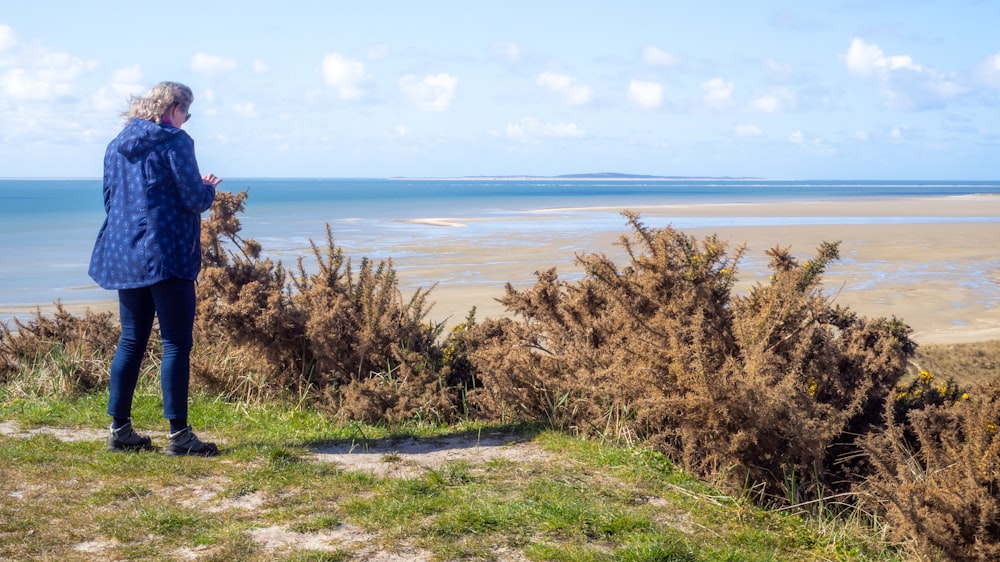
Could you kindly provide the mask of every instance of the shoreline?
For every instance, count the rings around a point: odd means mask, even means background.
[[[766,250],[775,246],[787,247],[800,262],[811,257],[820,242],[840,240],[841,259],[833,263],[825,276],[824,292],[864,317],[897,317],[911,326],[917,343],[951,343],[1000,340],[1000,257],[992,250],[1000,236],[1000,196],[963,196],[640,206],[632,208],[650,228],[674,223],[674,219],[713,219],[689,224],[718,224],[677,229],[701,239],[713,233],[734,248],[745,243],[749,250],[740,265],[735,295],[768,276]],[[617,229],[595,228],[596,216],[606,225],[608,212],[623,210],[616,207],[567,207],[529,210],[503,219],[502,228],[494,228],[497,219],[486,217],[417,218],[405,221],[417,229],[412,237],[397,240],[389,249],[374,242],[341,249],[350,257],[390,255],[405,298],[416,289],[436,285],[428,300],[434,304],[427,319],[452,325],[463,321],[475,305],[477,320],[506,313],[494,299],[501,297],[508,282],[521,291],[534,284],[534,272],[556,267],[561,279],[573,282],[583,274],[573,263],[578,253],[604,253],[622,265],[625,255],[615,241],[629,232],[623,216],[616,219]],[[63,301],[70,312],[117,310],[114,292],[107,292],[111,300]],[[54,303],[0,306],[0,320],[12,314],[20,316],[54,310]]]
[[[751,177],[702,177],[668,176],[616,175],[605,176],[582,174],[580,175],[552,176],[510,175],[482,176],[432,177],[419,177],[397,176],[384,179],[392,181],[554,181],[577,182],[640,182],[647,181],[670,182],[697,182],[720,181],[742,182],[751,181],[775,181],[763,178]]]
[[[913,327],[912,337],[919,343],[967,343],[1000,339],[1000,258],[992,249],[1000,234],[1000,196],[977,195],[933,197],[645,206],[634,208],[646,225],[666,219],[708,217],[804,218],[802,222],[678,228],[700,240],[713,233],[729,244],[731,251],[743,243],[749,248],[740,268],[735,294],[768,277],[766,250],[776,246],[787,247],[800,262],[811,257],[821,242],[841,240],[840,259],[832,264],[824,277],[824,293],[865,317],[896,317]],[[416,244],[400,248],[410,257],[393,261],[411,289],[439,281],[429,300],[436,303],[431,317],[460,323],[475,303],[478,319],[505,313],[494,299],[502,296],[506,281],[520,291],[533,286],[535,271],[556,267],[561,278],[572,282],[583,273],[573,264],[576,253],[605,253],[623,265],[626,256],[615,242],[627,233],[624,219],[618,232],[574,230],[571,223],[561,232],[531,228],[540,213],[559,210],[534,210],[523,220],[524,230],[504,233],[505,241],[498,253],[489,242],[475,236],[475,228],[452,228],[450,241],[427,247]],[[584,214],[620,210],[608,207],[566,208]],[[436,224],[475,225],[476,219],[453,218]],[[874,220],[854,223],[816,218],[868,217]]]
[[[912,338],[919,343],[968,343],[1000,339],[1000,264],[985,244],[970,244],[968,224],[937,224],[931,236],[923,225],[874,225],[852,226],[847,234],[842,227],[818,226],[773,227],[740,227],[725,229],[686,229],[682,231],[701,239],[714,233],[732,249],[746,243],[748,251],[740,265],[734,294],[740,294],[757,282],[765,283],[769,275],[765,250],[776,246],[787,247],[800,262],[810,258],[821,242],[840,240],[840,260],[833,262],[824,277],[824,293],[864,317],[897,317],[913,328]],[[503,274],[515,289],[524,290],[534,285],[534,271],[556,266],[560,278],[571,282],[583,275],[573,262],[579,241],[565,240],[557,260],[547,259],[544,267],[531,267],[560,243],[552,240],[538,248],[526,248],[508,257],[511,263],[488,263],[484,260],[448,265],[408,261],[399,278],[447,279],[432,291],[430,301],[437,302],[430,317],[455,323],[463,321],[471,304],[477,305],[477,319],[504,314],[503,308],[493,300],[503,295],[503,283],[490,286],[489,281]],[[614,244],[619,235],[590,238],[594,245],[584,253],[605,253],[620,265],[625,263],[624,253]],[[1000,236],[1000,223],[989,223],[972,237],[985,243]]]
[[[978,217],[1000,221],[1000,216],[993,213],[1000,208],[1000,195],[988,193],[983,194],[918,197],[827,199],[759,202],[717,202],[645,205],[631,209],[643,215],[689,217],[821,217],[825,218],[842,217],[911,217],[915,218]],[[607,206],[587,207],[560,207],[533,209],[528,213],[573,212],[614,212],[622,208]]]

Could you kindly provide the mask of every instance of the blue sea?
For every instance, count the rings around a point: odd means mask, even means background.
[[[300,254],[310,241],[325,242],[325,224],[332,226],[335,241],[349,255],[400,259],[393,247],[416,240],[440,241],[460,231],[440,224],[467,225],[473,220],[475,235],[494,242],[489,251],[501,252],[505,233],[518,232],[626,230],[620,210],[645,206],[683,204],[738,203],[1000,194],[1000,182],[958,181],[799,181],[684,179],[577,180],[555,179],[247,179],[226,179],[220,188],[230,192],[248,190],[242,235],[262,242],[265,252],[283,258]],[[57,298],[67,303],[114,299],[116,294],[96,287],[86,273],[92,244],[103,219],[102,191],[100,179],[5,179],[0,184],[0,307],[53,303]],[[938,217],[744,217],[728,216],[678,218],[667,222],[678,228],[748,225],[896,222],[933,222],[949,219]],[[1000,221],[1000,217],[954,219],[958,221]]]

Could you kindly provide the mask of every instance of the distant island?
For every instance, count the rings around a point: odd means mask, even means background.
[[[553,176],[516,175],[494,176],[470,176],[448,177],[393,177],[388,179],[397,180],[435,180],[439,181],[452,180],[524,181],[539,180],[618,180],[623,181],[646,180],[680,180],[691,181],[698,180],[702,181],[709,180],[759,180],[763,178],[749,177],[739,177],[723,176],[719,177],[701,176],[668,176],[633,174],[610,172],[569,174]]]

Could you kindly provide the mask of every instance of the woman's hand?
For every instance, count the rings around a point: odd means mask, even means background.
[[[215,175],[213,174],[204,175],[202,179],[205,184],[212,186],[213,188],[218,186],[223,180]]]

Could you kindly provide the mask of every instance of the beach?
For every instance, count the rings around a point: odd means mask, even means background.
[[[766,282],[768,275],[766,250],[776,246],[787,247],[800,261],[811,258],[822,241],[840,241],[840,260],[832,264],[824,278],[824,291],[837,302],[866,317],[897,317],[912,326],[914,340],[922,344],[971,342],[1000,339],[1000,259],[996,241],[1000,239],[1000,221],[967,222],[972,217],[1000,217],[1000,196],[965,196],[959,197],[703,205],[654,206],[634,209],[649,224],[696,216],[781,217],[810,217],[845,218],[845,224],[791,224],[776,226],[732,226],[680,229],[699,238],[715,233],[733,248],[746,243],[747,252],[739,270],[738,292],[757,282]],[[430,318],[452,324],[463,320],[473,305],[478,319],[506,313],[495,299],[503,295],[503,284],[509,282],[518,290],[531,287],[535,271],[556,267],[562,278],[573,281],[582,275],[573,260],[578,253],[606,253],[622,266],[626,260],[616,240],[627,232],[624,220],[618,233],[581,231],[568,224],[563,231],[547,228],[542,232],[532,229],[528,218],[523,231],[505,234],[504,240],[484,240],[475,235],[476,218],[450,221],[466,226],[447,226],[457,234],[436,246],[400,247],[407,258],[394,260],[405,286],[425,286],[438,280],[429,300],[435,302]],[[896,217],[938,217],[937,222],[891,222]],[[883,217],[881,223],[853,222],[859,217]]]
[[[766,250],[775,246],[787,247],[800,260],[810,259],[821,241],[840,241],[841,259],[831,265],[824,279],[824,290],[834,301],[868,317],[897,317],[913,327],[913,338],[920,344],[972,342],[1000,339],[1000,256],[996,250],[1000,234],[1000,195],[966,195],[955,196],[734,203],[701,203],[634,206],[628,209],[639,213],[644,223],[653,227],[671,225],[699,238],[715,233],[733,249],[745,243],[748,251],[739,266],[737,292],[768,278]],[[555,267],[563,279],[573,282],[583,275],[574,262],[578,254],[605,253],[624,266],[624,253],[615,242],[629,230],[619,207],[608,205],[566,208],[538,208],[501,219],[484,215],[410,218],[398,221],[411,231],[390,241],[358,238],[342,243],[335,233],[335,240],[357,264],[362,256],[393,259],[403,293],[432,286],[430,320],[451,325],[463,321],[473,306],[478,320],[507,313],[497,301],[509,281],[518,290],[532,286],[535,272]],[[109,299],[65,300],[68,311],[117,310],[113,292],[103,292]],[[1,307],[0,314],[23,317],[38,307],[51,311],[52,302]],[[305,248],[280,250],[278,257],[290,263]],[[698,217],[715,217],[710,227],[682,227],[678,224],[699,224]],[[621,228],[594,228],[599,221],[606,223],[611,213]],[[313,239],[323,242],[319,232]]]

